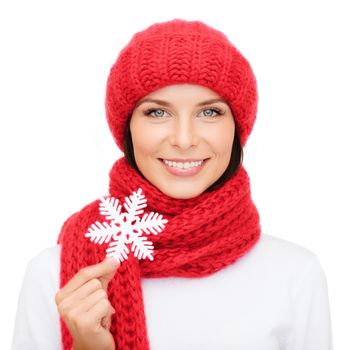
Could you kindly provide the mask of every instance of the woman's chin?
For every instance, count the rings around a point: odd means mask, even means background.
[[[185,184],[171,185],[169,183],[169,185],[163,188],[161,186],[160,190],[164,193],[170,197],[177,199],[188,199],[196,197],[203,193],[206,189],[198,188],[199,189],[194,188],[193,184],[186,186]]]

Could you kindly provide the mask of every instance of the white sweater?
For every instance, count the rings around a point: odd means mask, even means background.
[[[234,263],[207,277],[195,278],[168,277],[164,278],[142,278],[142,284],[149,342],[151,350],[304,350],[332,350],[332,330],[326,276],[317,256],[308,249],[294,243],[262,233],[260,239],[250,251]],[[59,289],[60,253],[60,246],[56,245],[41,252],[28,263],[19,297],[13,339],[12,350],[60,350],[61,346],[59,316],[55,302],[55,295]]]

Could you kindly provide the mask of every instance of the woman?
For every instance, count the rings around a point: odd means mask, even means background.
[[[109,224],[101,209],[102,199],[92,202],[66,220],[62,228],[57,245],[42,252],[31,261],[27,269],[19,301],[12,349],[73,349],[77,350],[144,349],[163,349],[318,350],[333,349],[326,277],[317,257],[313,252],[296,244],[261,233],[259,214],[251,198],[249,177],[242,164],[244,146],[255,122],[257,107],[256,80],[249,63],[224,34],[199,21],[175,20],[157,23],[136,34],[122,51],[111,69],[107,84],[106,105],[107,119],[115,141],[126,156],[116,161],[110,172],[109,195],[116,200]],[[156,213],[165,225],[136,244],[136,227],[143,211]],[[112,233],[98,245],[91,235],[104,230]],[[132,200],[143,194],[147,205],[132,208]],[[128,250],[121,237],[131,239]],[[140,245],[146,238],[153,249]],[[136,245],[144,254],[136,254]]]

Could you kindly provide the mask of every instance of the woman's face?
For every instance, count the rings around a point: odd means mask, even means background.
[[[161,191],[171,197],[184,199],[198,196],[219,179],[229,164],[234,137],[235,127],[233,116],[229,106],[225,101],[208,101],[215,99],[221,99],[220,95],[208,88],[198,85],[184,84],[163,87],[143,97],[136,105],[130,120],[130,128],[136,164],[144,177]]]

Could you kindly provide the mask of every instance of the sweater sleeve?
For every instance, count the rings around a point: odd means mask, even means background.
[[[59,315],[55,301],[55,296],[59,289],[59,259],[60,247],[56,246],[44,250],[31,260],[27,265],[18,299],[17,309],[12,342],[12,350],[48,350],[61,350],[61,340]]]
[[[328,290],[326,276],[317,256],[314,254],[305,269],[303,275],[295,289],[293,308],[293,315],[295,328],[295,341],[290,350],[333,350],[330,308],[328,296]]]

